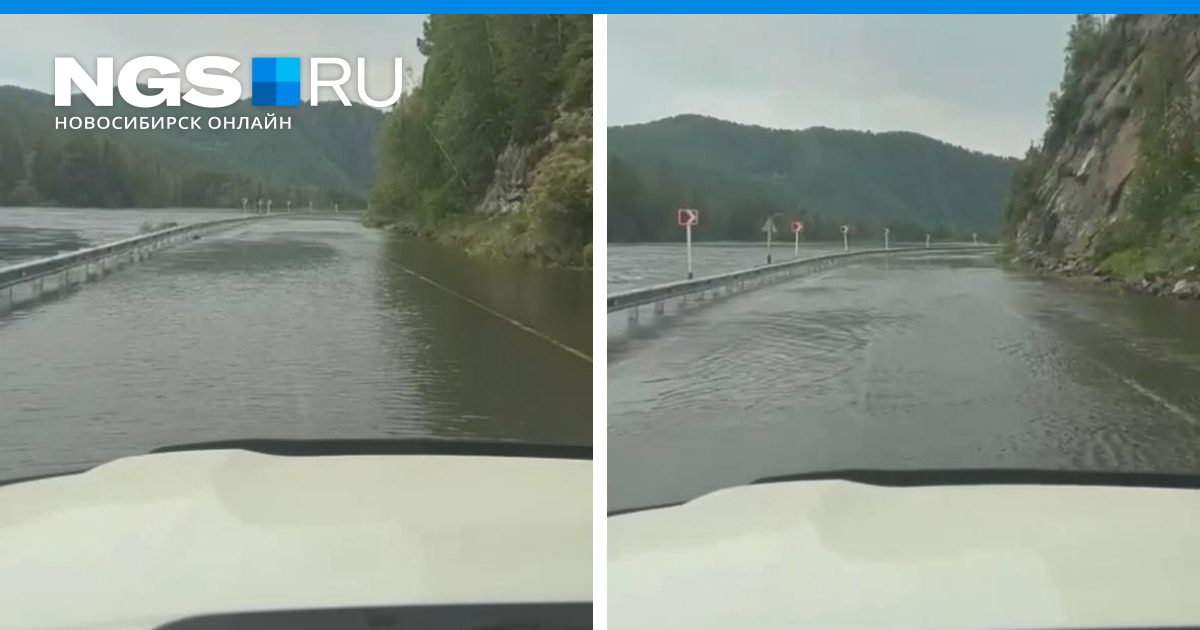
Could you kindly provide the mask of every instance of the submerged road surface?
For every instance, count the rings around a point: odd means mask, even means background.
[[[998,267],[988,255],[947,254],[915,259],[869,260],[696,307],[632,338],[610,339],[608,445],[610,510],[683,500],[765,476],[846,468],[1017,467],[1200,472],[1200,304],[1126,294],[1078,281],[1041,279]],[[659,254],[659,247],[627,246],[609,252],[610,283],[629,276]]]
[[[579,444],[591,442],[590,274],[540,271],[473,260],[434,245],[389,240],[386,234],[346,220],[271,219],[173,248],[66,295],[0,315],[0,479],[74,469],[172,444],[240,438],[328,438],[429,437]],[[70,233],[33,222],[13,231],[40,237],[38,256],[96,241],[85,227],[105,223],[105,211],[72,211],[99,213],[76,218],[81,228]],[[159,213],[152,220],[170,220],[172,215]]]

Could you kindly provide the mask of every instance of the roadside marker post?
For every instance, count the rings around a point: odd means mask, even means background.
[[[930,247],[930,234],[926,234],[925,243],[925,247],[928,248]]]
[[[844,247],[844,251],[848,251],[848,239],[849,227],[850,226],[846,225],[841,226],[841,231],[843,235]]]
[[[883,228],[885,245],[884,250],[890,250],[889,241],[890,228]]]
[[[978,245],[977,237],[977,233],[972,232],[973,245]]]
[[[794,257],[798,259],[799,257],[799,246],[800,234],[803,230],[804,227],[802,221],[791,221],[790,228],[795,237],[794,253]]]
[[[767,249],[767,264],[770,265],[772,261],[771,248],[772,239],[771,237],[774,232],[776,232],[776,228],[772,218],[768,216],[763,226],[762,231],[766,233],[767,237],[766,243]]]
[[[684,227],[686,232],[687,277],[688,280],[693,279],[692,250],[692,226],[698,225],[699,219],[699,211],[695,209],[682,208],[677,210],[677,224]]]

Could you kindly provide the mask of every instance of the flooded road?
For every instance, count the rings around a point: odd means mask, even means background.
[[[1043,279],[997,266],[989,254],[947,254],[873,259],[695,307],[631,338],[609,339],[609,509],[618,509],[681,500],[769,475],[849,468],[1017,467],[1200,472],[1200,304],[1126,294],[1077,280]],[[610,280],[647,265],[660,252],[650,251],[642,260],[638,245],[609,251]]]
[[[0,315],[0,478],[70,470],[168,445],[205,440],[248,438],[432,437],[576,444],[591,443],[591,363],[566,349],[587,353],[591,336],[590,273],[546,271],[474,260],[433,244],[397,241],[353,221],[276,217],[160,252],[153,258],[57,297]],[[54,210],[73,219],[66,228],[58,217],[18,220],[12,211],[0,212],[0,233],[36,235],[36,257],[133,234],[143,220],[186,222],[225,215],[208,212]],[[30,254],[31,247],[17,248],[0,238],[0,253],[8,262]]]
[[[22,208],[0,207],[0,267],[110,242],[135,235],[143,223],[158,224],[172,221],[183,224],[243,216],[239,212],[216,209],[102,209],[52,208]]]
[[[612,244],[608,246],[611,253],[607,271],[607,284],[609,293],[634,289],[686,279],[686,259],[684,245],[673,244]],[[766,264],[766,249],[763,244],[729,243],[698,243],[693,245],[693,270],[696,278],[743,270]],[[841,243],[815,243],[803,242],[799,252],[801,258],[834,253],[844,251]],[[793,244],[789,242],[784,245],[776,243],[772,251],[772,262],[781,262],[795,258]],[[856,245],[851,249],[862,249],[870,246],[881,247],[881,243]]]

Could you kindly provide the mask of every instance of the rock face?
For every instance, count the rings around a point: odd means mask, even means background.
[[[506,214],[518,211],[522,208],[528,191],[533,182],[533,173],[540,160],[552,151],[557,144],[580,133],[578,126],[585,124],[590,128],[592,112],[591,107],[581,111],[562,113],[549,133],[530,144],[509,143],[497,159],[494,177],[482,200],[476,207],[476,212],[488,215]]]
[[[1138,141],[1138,120],[1132,113],[1134,84],[1146,42],[1170,20],[1162,15],[1123,20],[1120,27],[1127,42],[1124,58],[1111,69],[1096,68],[1085,79],[1095,86],[1086,96],[1078,125],[1069,132],[1061,147],[1044,157],[1048,164],[1037,183],[1038,202],[1017,226],[1016,242],[1021,253],[1055,261],[1090,257],[1095,236],[1104,225],[1122,211],[1121,198],[1136,161]]]
[[[487,215],[512,213],[520,209],[529,186],[534,165],[547,150],[549,143],[549,138],[543,138],[532,144],[509,144],[498,158],[494,177],[476,211]]]
[[[1099,251],[1107,227],[1129,217],[1130,184],[1138,165],[1142,102],[1139,75],[1146,70],[1153,47],[1169,40],[1182,63],[1174,74],[1192,94],[1200,94],[1200,16],[1119,16],[1106,26],[1105,53],[1085,71],[1079,83],[1083,96],[1077,122],[1065,130],[1065,140],[1031,151],[1038,163],[1029,185],[1033,200],[1025,205],[1024,214],[1010,226],[1018,256],[1036,266],[1070,274],[1102,275],[1100,262],[1107,252]],[[1134,288],[1160,294],[1195,296],[1200,283],[1184,277],[1176,279],[1143,277],[1129,283]],[[1193,112],[1200,117],[1200,99],[1192,99]]]
[[[1183,279],[1175,283],[1172,289],[1172,294],[1177,297],[1195,299],[1200,297],[1200,281]]]

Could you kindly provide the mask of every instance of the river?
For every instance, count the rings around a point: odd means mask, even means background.
[[[944,254],[867,260],[693,307],[630,336],[610,336],[608,376],[609,510],[683,500],[765,476],[846,468],[1006,467],[1200,472],[1200,304],[1126,293],[1078,279],[1049,279],[998,265],[990,254]],[[608,250],[609,291],[629,289],[632,277],[654,282],[679,278],[683,252],[679,245],[613,245]],[[697,247],[697,269],[722,270],[762,256],[761,246]],[[620,330],[624,314],[609,315],[611,329]]]
[[[591,274],[480,261],[431,243],[402,241],[351,220],[296,217],[257,222],[159,252],[155,257],[59,296],[0,315],[0,478],[67,471],[172,444],[242,438],[361,438],[424,437],[572,444],[591,443]],[[143,222],[204,220],[229,213],[201,210],[0,209],[0,265],[133,235]]]

